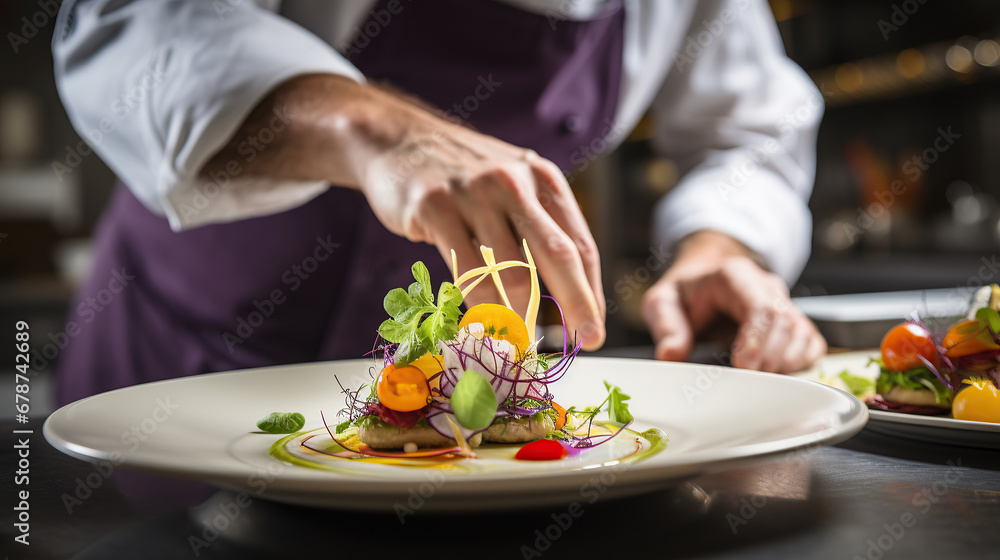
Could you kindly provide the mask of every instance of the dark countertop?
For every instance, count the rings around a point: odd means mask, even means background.
[[[17,461],[13,429],[24,428],[7,418],[0,425],[9,443],[0,447],[3,466],[2,549],[11,560],[25,558],[303,558],[312,553],[330,557],[595,558],[867,558],[871,560],[898,558],[998,558],[1000,547],[1000,452],[963,447],[934,445],[863,432],[838,446],[786,455],[770,463],[695,479],[674,489],[631,498],[583,503],[582,515],[571,519],[562,508],[475,515],[414,514],[401,523],[395,515],[356,514],[268,503],[266,493],[241,502],[234,494],[191,483],[116,470],[107,478],[92,465],[55,451],[41,436],[41,418],[31,421],[30,547],[14,542],[14,473]],[[88,493],[83,489],[88,480],[94,488]]]

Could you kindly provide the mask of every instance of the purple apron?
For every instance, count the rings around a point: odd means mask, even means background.
[[[58,359],[57,398],[60,404],[127,385],[203,373],[269,365],[360,357],[372,349],[377,327],[385,317],[381,301],[388,290],[411,283],[410,264],[421,259],[429,266],[434,284],[451,278],[435,247],[409,242],[388,232],[375,218],[361,194],[337,186],[300,207],[275,215],[172,232],[166,220],[151,213],[123,186],[119,186],[95,235],[95,269],[77,295],[69,317],[80,327]],[[363,48],[355,49],[352,60],[369,79],[384,81],[473,124],[478,130],[535,151],[568,170],[572,153],[604,133],[616,112],[621,75],[624,10],[621,0],[610,1],[601,15],[587,22],[559,21],[489,0],[407,1]],[[388,3],[382,1],[372,13],[384,13]]]

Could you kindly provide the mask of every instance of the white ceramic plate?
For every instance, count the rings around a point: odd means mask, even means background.
[[[959,420],[954,419],[949,416],[925,416],[874,410],[870,410],[870,420],[866,428],[873,432],[928,442],[991,449],[1000,449],[1000,424]],[[877,365],[868,363],[870,358],[879,356],[879,349],[833,354],[823,357],[815,367],[797,376],[819,382],[820,375],[835,376],[846,369],[853,374],[876,379],[880,371]]]
[[[638,432],[656,426],[670,435],[669,447],[642,460],[607,460],[594,450],[583,452],[576,461],[545,462],[497,461],[488,469],[421,469],[352,463],[351,471],[308,468],[275,459],[267,451],[282,436],[254,433],[256,420],[273,411],[299,411],[308,419],[304,430],[321,429],[320,410],[330,420],[344,404],[334,374],[348,388],[369,380],[370,360],[339,361],[210,374],[131,387],[97,395],[63,407],[50,416],[44,427],[45,438],[56,448],[84,460],[114,460],[131,469],[199,480],[230,489],[263,491],[262,496],[277,501],[325,507],[390,511],[398,504],[417,502],[427,510],[475,510],[565,504],[598,495],[625,496],[656,490],[700,474],[732,468],[806,448],[837,443],[860,431],[868,417],[868,410],[854,397],[835,389],[791,377],[726,368],[625,359],[579,358],[565,378],[550,388],[564,406],[599,404],[606,395],[602,380],[612,381],[633,397],[630,403]]]

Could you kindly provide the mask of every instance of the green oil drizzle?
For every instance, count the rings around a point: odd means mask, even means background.
[[[643,438],[650,443],[650,447],[633,455],[630,459],[636,462],[647,459],[666,449],[669,443],[669,438],[665,432],[658,428],[651,428],[641,433],[637,433],[630,430],[626,430]]]
[[[280,461],[290,464],[315,469],[351,474],[358,472],[336,467],[335,463],[341,461],[358,461],[384,464],[410,468],[449,468],[442,460],[432,461],[420,459],[405,460],[397,459],[363,458],[356,459],[336,458],[328,462],[318,462],[302,458],[289,452],[288,446],[298,439],[317,430],[293,433],[278,440],[269,447],[267,453],[272,457]],[[628,429],[624,430],[629,436],[643,438],[648,444],[647,448],[621,458],[622,461],[635,462],[646,460],[667,448],[669,441],[667,434],[658,428],[651,428],[641,433]]]
[[[275,459],[294,465],[299,466],[322,470],[332,470],[337,471],[341,470],[329,466],[302,459],[288,452],[286,448],[288,443],[299,437],[300,437],[310,432],[296,432],[280,439],[273,444],[268,449],[268,454]]]

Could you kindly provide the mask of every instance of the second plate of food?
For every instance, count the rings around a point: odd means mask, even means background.
[[[866,429],[873,432],[927,442],[990,449],[1000,449],[1000,424],[957,420],[948,415],[932,416],[873,410],[868,413],[870,419]],[[879,365],[870,362],[871,358],[879,357],[879,349],[849,352],[824,356],[816,366],[796,376],[818,382],[836,383],[835,379],[841,372],[846,371],[853,375],[876,379],[879,374]]]

